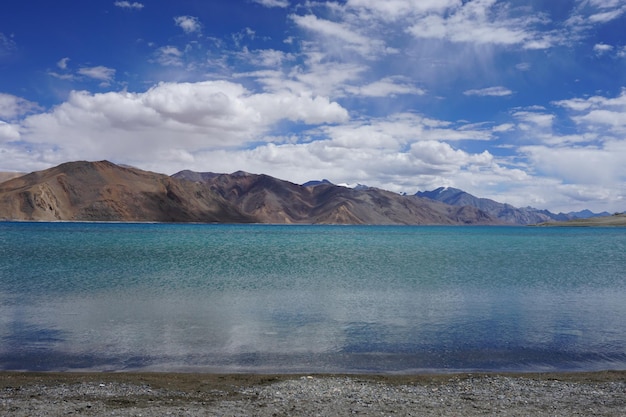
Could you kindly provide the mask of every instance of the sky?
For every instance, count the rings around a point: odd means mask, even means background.
[[[362,184],[408,194],[448,186],[519,207],[531,206],[556,212],[589,209],[614,213],[626,210],[626,0],[347,0],[322,2],[303,0],[22,0],[2,3],[0,17],[0,171],[32,172],[75,160],[107,160],[165,174],[184,170],[226,173],[242,170],[295,182],[326,179],[337,184]]]

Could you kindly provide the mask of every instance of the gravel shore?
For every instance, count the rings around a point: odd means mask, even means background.
[[[478,374],[391,376],[379,375],[246,375],[131,373],[25,373],[1,372],[0,377],[0,415],[17,417],[58,416],[340,416],[366,415],[421,416],[626,416],[626,372],[610,372],[512,375]]]

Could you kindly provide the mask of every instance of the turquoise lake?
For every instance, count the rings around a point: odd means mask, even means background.
[[[57,223],[4,222],[0,224],[0,369],[40,371],[62,370],[222,372],[349,372],[400,373],[474,371],[578,371],[626,368],[626,228],[439,227],[435,226],[332,226]]]

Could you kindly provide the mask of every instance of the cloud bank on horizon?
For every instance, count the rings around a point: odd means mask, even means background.
[[[92,0],[62,7],[45,0],[26,0],[2,5],[0,27],[0,171],[34,171],[72,160],[106,160],[170,174],[183,169],[219,172],[247,171],[267,174],[298,183],[325,178],[335,183],[361,183],[407,194],[447,185],[515,205],[566,211],[588,208],[598,211],[626,211],[626,31],[626,4],[620,0],[525,1],[473,0],[349,0],[329,2],[285,0],[143,1]]]

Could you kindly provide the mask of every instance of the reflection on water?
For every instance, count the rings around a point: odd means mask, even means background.
[[[13,250],[13,262],[0,261],[0,369],[57,370],[114,370],[304,372],[399,372],[481,370],[516,371],[626,369],[626,307],[624,233],[599,231],[568,235],[523,228],[278,228],[270,226],[117,226],[105,225],[52,227],[55,247],[32,240],[43,232],[30,224],[24,229],[0,230],[0,247]],[[70,255],[69,265],[58,263],[57,257]]]
[[[2,368],[42,370],[83,368],[113,370],[147,369],[156,370],[301,371],[404,372],[417,369],[450,370],[470,369],[505,370],[623,368],[626,363],[624,344],[625,327],[622,320],[609,325],[604,318],[616,315],[624,317],[623,294],[562,295],[556,300],[544,294],[518,294],[515,300],[492,298],[483,294],[334,292],[303,295],[293,291],[272,293],[233,293],[144,296],[140,293],[101,293],[94,297],[68,297],[46,301],[27,307],[1,309],[3,320],[0,334],[3,342],[0,356]],[[577,306],[576,314],[554,307],[564,302]]]

